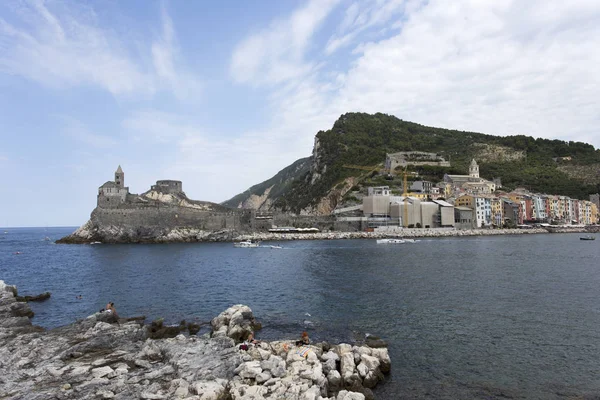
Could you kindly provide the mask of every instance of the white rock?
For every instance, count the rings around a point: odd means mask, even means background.
[[[345,381],[349,380],[351,375],[355,373],[355,369],[356,369],[354,360],[354,356],[352,352],[347,352],[342,355],[340,361],[340,370],[343,380]]]
[[[350,392],[345,390],[343,390],[338,393],[336,400],[365,400],[365,396],[361,393],[354,392]]]
[[[107,366],[103,367],[101,367],[92,369],[91,372],[93,377],[96,378],[100,378],[114,372],[114,371],[111,367]]]
[[[160,400],[167,399],[167,396],[164,395],[159,393],[152,393],[147,391],[143,391],[140,396],[142,399],[155,400]]]
[[[272,378],[271,374],[267,371],[263,371],[263,372],[256,375],[255,379],[257,384],[262,384]]]
[[[110,399],[114,398],[115,394],[111,391],[107,390],[99,390],[95,395],[103,399]]]
[[[364,379],[367,375],[369,373],[369,369],[368,368],[364,363],[360,363],[357,367],[357,371],[358,371],[360,377]]]
[[[361,363],[362,363],[371,371],[375,371],[373,370],[379,369],[380,363],[379,359],[376,357],[371,356],[364,354],[361,358]]]
[[[301,399],[304,400],[317,400],[320,396],[320,388],[317,386],[313,386],[303,393]]]
[[[198,382],[194,382],[192,385],[196,394],[198,395],[200,400],[218,400],[224,397],[227,390],[220,383],[212,381],[200,381]]]
[[[80,366],[72,369],[69,373],[70,376],[73,377],[85,374],[90,370],[90,367],[88,366]]]

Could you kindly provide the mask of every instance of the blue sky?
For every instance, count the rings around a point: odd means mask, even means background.
[[[492,2],[485,0],[412,0],[218,1],[24,1],[8,0],[0,2],[0,168],[3,180],[0,198],[0,226],[48,226],[84,224],[95,205],[97,189],[121,164],[131,193],[144,193],[157,179],[180,179],[189,198],[220,202],[266,179],[299,158],[310,155],[316,131],[330,128],[340,114],[351,111],[382,112],[427,125],[502,135],[518,134],[587,142],[599,148],[600,51],[600,2],[593,0],[541,0]]]

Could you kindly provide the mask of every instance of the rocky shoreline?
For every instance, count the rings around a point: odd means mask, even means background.
[[[244,240],[269,241],[304,240],[370,239],[376,239],[393,237],[424,238],[474,236],[556,233],[596,233],[600,231],[600,225],[582,227],[562,226],[551,226],[542,228],[520,229],[477,229],[467,230],[419,228],[398,229],[397,231],[367,232],[342,232],[336,231],[312,233],[280,233],[262,232],[242,233],[232,230],[209,231],[193,228],[177,228],[173,229],[155,228],[134,229],[115,226],[95,226],[89,221],[72,234],[57,241],[57,243],[72,244],[117,243],[170,243],[193,242],[228,242]]]
[[[17,288],[0,281],[0,398],[37,400],[48,399],[177,399],[200,400],[284,399],[295,400],[354,400],[375,398],[371,390],[390,371],[391,363],[385,341],[370,337],[361,345],[319,343],[297,347],[292,339],[252,344],[244,351],[238,345],[259,327],[249,307],[242,305],[232,306],[211,321],[211,332],[201,336],[177,334],[173,338],[150,339],[152,325],[144,325],[143,321],[122,319],[111,313],[97,313],[67,326],[50,330],[32,325],[29,316],[33,314],[27,303],[16,302]]]

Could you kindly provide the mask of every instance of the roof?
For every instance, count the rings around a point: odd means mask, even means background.
[[[431,200],[435,203],[441,206],[448,207],[453,207],[453,205],[445,201],[441,200]]]
[[[117,171],[116,169],[116,173],[123,173],[123,171],[120,165],[119,164]]]
[[[473,211],[473,209],[468,207],[460,206],[455,206],[455,209],[461,211]]]
[[[109,188],[118,187],[116,183],[112,181],[107,181],[107,182],[103,184],[100,188]]]

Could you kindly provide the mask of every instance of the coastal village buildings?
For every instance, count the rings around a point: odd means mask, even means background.
[[[407,209],[408,225],[414,226],[431,227],[451,226],[457,229],[487,228],[531,224],[551,224],[586,225],[599,223],[600,195],[591,195],[589,201],[574,199],[562,195],[532,193],[524,188],[518,188],[510,192],[500,191],[500,180],[489,181],[479,176],[479,166],[476,161],[472,160],[469,167],[469,175],[445,175],[443,181],[435,184],[427,181],[412,181],[405,207],[404,196],[392,196],[390,188],[386,186],[369,188],[367,196],[363,198],[363,214],[366,219],[380,218],[378,222],[373,221],[372,225],[393,225],[404,226],[402,220]],[[386,169],[407,165],[407,152],[386,155]],[[430,155],[421,157],[433,157],[432,153],[422,153]],[[452,218],[447,217],[452,214]]]
[[[469,175],[450,175],[448,174],[444,175],[444,182],[449,184],[453,192],[458,193],[464,192],[472,194],[490,194],[496,191],[497,187],[495,182],[484,179],[479,176],[479,167],[476,161],[473,159],[469,167]]]

